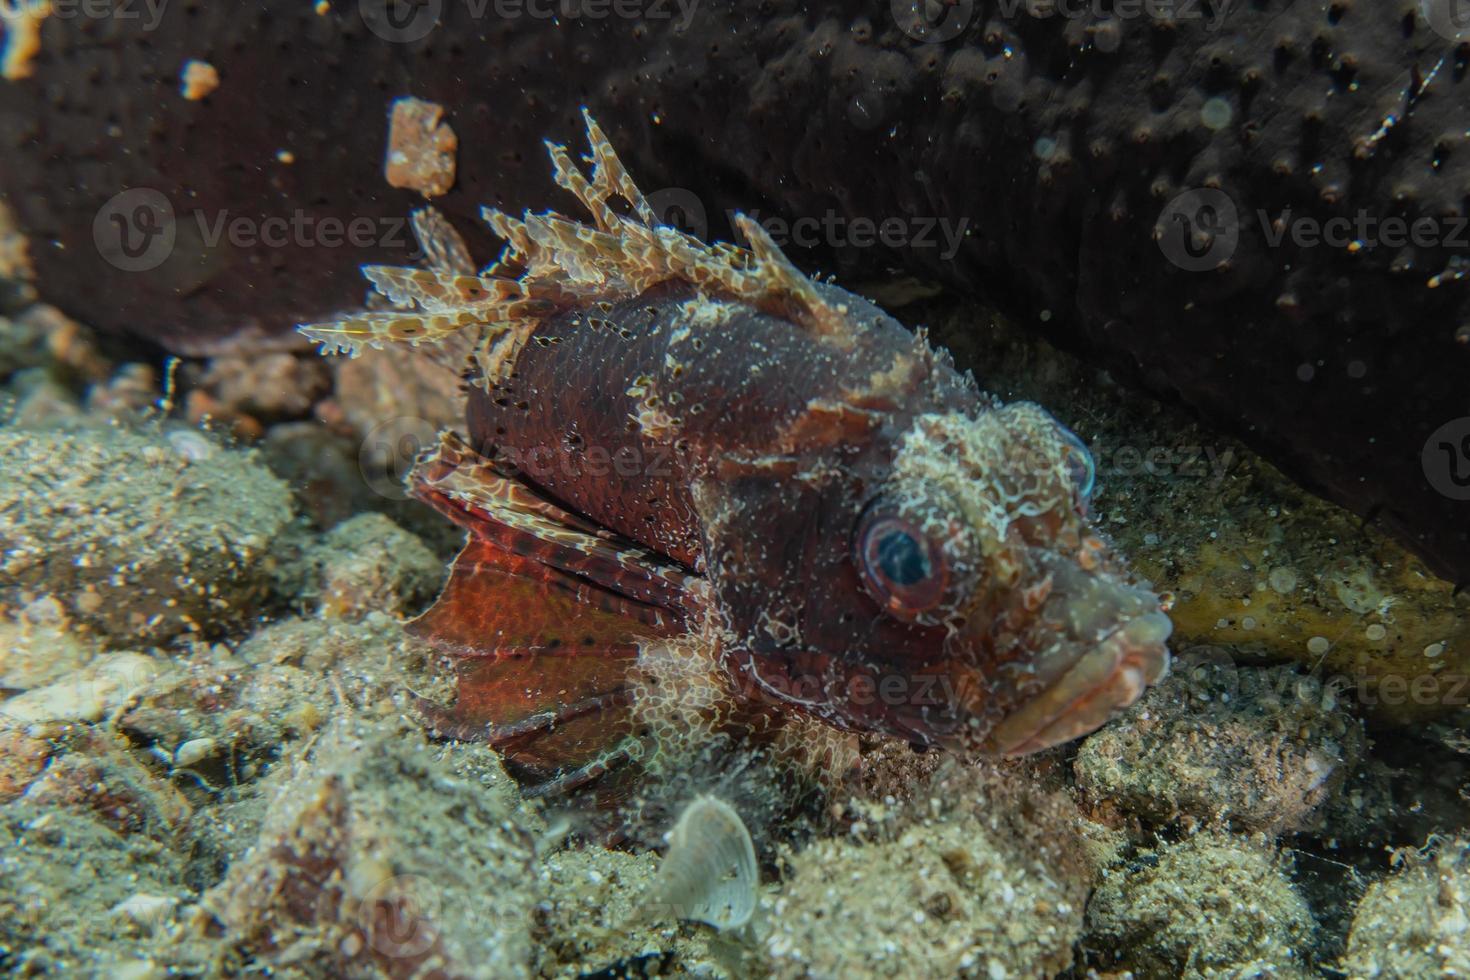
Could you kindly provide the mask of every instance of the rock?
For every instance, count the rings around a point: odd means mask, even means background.
[[[1280,857],[1260,842],[1221,835],[1203,834],[1138,855],[1125,865],[1107,871],[1088,907],[1085,947],[1093,950],[1096,966],[1109,972],[1127,970],[1149,977],[1265,976],[1298,978],[1313,976],[1309,961],[1316,925],[1306,904],[1283,871]]]
[[[0,688],[22,691],[44,686],[72,674],[92,662],[99,652],[98,645],[77,635],[60,603],[48,595],[20,610],[16,620],[0,618]]]
[[[1425,852],[1400,852],[1396,859],[1403,862],[1398,872],[1371,885],[1358,906],[1340,969],[1354,978],[1392,978],[1447,977],[1470,975],[1470,840],[1442,839]]]
[[[124,834],[85,810],[57,809],[21,802],[0,806],[0,963],[11,976],[166,977],[168,969],[154,959],[163,955],[184,974],[204,973],[208,952],[196,944],[168,944],[166,955],[159,940],[169,935],[172,916],[160,908],[151,928],[115,911],[143,893],[163,901],[177,901],[191,892],[184,883],[183,851],[146,836]],[[139,964],[151,964],[149,973],[134,973]]]
[[[0,317],[0,379],[7,379],[18,371],[46,365],[51,359],[47,348],[45,325],[33,316],[22,315],[14,317]]]
[[[47,740],[35,737],[19,729],[6,726],[0,728],[0,804],[7,803],[23,793],[41,772],[52,752],[52,746]]]
[[[1241,831],[1292,832],[1308,827],[1318,809],[1330,799],[1362,757],[1365,739],[1360,722],[1352,717],[1330,689],[1290,667],[1254,668],[1235,665],[1221,649],[1198,648],[1179,658],[1170,677],[1149,692],[1118,721],[1085,740],[1074,763],[1078,785],[1093,801],[1105,801],[1158,825],[1180,820],[1189,825],[1221,825]]]
[[[323,617],[359,618],[373,611],[402,616],[417,611],[438,592],[447,576],[447,565],[419,539],[382,514],[365,514],[350,519],[332,529],[308,556],[321,570],[319,609]]]
[[[930,786],[929,798],[904,815],[889,810],[892,821],[880,824],[881,816],[856,826],[849,837],[822,839],[795,854],[780,889],[765,902],[766,949],[774,976],[996,977],[1052,975],[1068,967],[1081,930],[1090,872],[1082,855],[1078,814],[1064,798],[1001,782],[987,784],[950,766]]]
[[[361,458],[365,467],[375,468],[378,474],[388,468],[400,472],[413,462],[413,454],[430,447],[438,429],[463,423],[466,397],[457,374],[428,357],[396,357],[397,352],[367,350],[358,358],[329,360],[336,374],[335,394],[330,407],[343,422],[363,437]],[[413,436],[412,444],[405,449],[403,435]]]
[[[214,631],[249,614],[266,595],[272,543],[292,517],[289,490],[249,454],[222,449],[203,457],[181,450],[160,434],[107,429],[75,433],[0,429],[0,454],[8,463],[0,472],[0,605],[15,608],[47,593],[59,599],[71,617],[117,641],[161,641],[183,632]]]
[[[340,431],[351,424],[343,419],[329,427],[321,422],[284,423],[270,427],[260,445],[261,454],[273,471],[292,487],[298,510],[320,529],[328,529],[362,512],[383,512],[437,551],[446,565],[463,544],[463,533],[431,508],[409,497],[402,480],[420,449],[426,448],[438,433],[438,426],[422,419],[400,418],[365,435],[349,436]],[[338,405],[335,400],[318,406],[324,409]],[[462,417],[445,423],[455,425]]]
[[[143,766],[131,752],[123,737],[109,732],[88,731],[70,743],[65,754],[58,754],[24,793],[23,801],[41,807],[84,811],[119,834],[131,837],[146,837],[168,844],[179,844],[187,829],[193,809],[178,789]]]
[[[98,722],[120,712],[161,682],[172,668],[170,662],[137,653],[116,653],[100,657],[90,665],[46,686],[27,691],[0,703],[0,721],[13,725],[52,726],[80,722]]]
[[[26,368],[12,377],[9,387],[9,394],[15,401],[7,408],[6,418],[9,423],[21,428],[36,429],[85,427],[93,421],[85,416],[78,398],[72,391],[58,381],[45,368]]]
[[[514,786],[491,751],[473,744],[440,749],[427,743],[421,731],[393,721],[369,723],[343,715],[325,731],[308,756],[271,777],[271,803],[256,847],[230,868],[225,880],[205,895],[201,907],[223,927],[225,942],[263,966],[293,967],[313,975],[438,976],[502,978],[528,977],[532,957],[531,912],[540,896],[534,861],[535,822],[520,809]]]
[[[92,333],[55,307],[45,304],[32,304],[11,317],[0,317],[0,380],[24,369],[42,367],[62,381],[95,382],[105,380],[112,366],[99,351]]]
[[[357,457],[357,441],[332,431],[317,422],[292,422],[272,426],[266,433],[260,445],[261,454],[272,470],[292,487],[298,510],[310,518],[318,528],[328,528],[362,511],[369,510],[379,499],[364,484]]]
[[[28,243],[26,237],[15,224],[15,215],[8,204],[0,203],[0,309],[7,312],[23,308],[35,301],[35,292],[32,282],[34,275],[28,256]]]
[[[232,653],[221,645],[198,653],[176,683],[155,688],[123,714],[118,722],[137,737],[152,742],[153,751],[174,766],[197,768],[198,762],[180,762],[180,756],[207,750],[205,772],[229,781],[252,777],[295,743],[317,732],[345,703],[366,719],[395,717],[407,711],[412,691],[439,695],[449,680],[429,671],[425,647],[406,637],[398,621],[378,612],[357,621],[289,619],[261,628]]]
[[[704,926],[682,926],[650,913],[644,903],[657,875],[657,857],[649,852],[635,854],[589,845],[556,850],[542,861],[540,873],[545,895],[537,909],[538,934],[536,974],[545,977],[576,977],[621,970],[632,974],[631,964],[654,963],[666,974],[718,977],[753,975],[761,958],[759,951],[738,937],[723,936]]]
[[[161,396],[158,374],[152,365],[134,362],[121,365],[109,378],[92,386],[87,393],[86,406],[88,412],[94,419],[111,417],[127,424],[148,418],[157,411]]]
[[[199,382],[217,407],[215,413],[225,417],[245,415],[261,420],[300,418],[308,414],[315,401],[323,395],[329,386],[328,367],[318,358],[296,356],[282,351],[245,357],[223,356],[212,359]]]
[[[395,101],[392,106],[386,158],[384,162],[385,178],[390,186],[415,190],[428,199],[446,194],[454,183],[458,140],[451,127],[443,122],[444,108],[412,97],[404,97]]]

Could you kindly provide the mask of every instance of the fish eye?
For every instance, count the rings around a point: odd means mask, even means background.
[[[1091,496],[1096,486],[1096,468],[1094,458],[1085,443],[1073,432],[1065,427],[1060,427],[1063,435],[1065,457],[1069,472],[1077,488],[1081,499],[1086,502]]]
[[[902,619],[913,620],[936,607],[945,597],[950,576],[945,556],[923,531],[910,521],[890,512],[870,512],[860,522],[855,543],[856,560],[869,593],[892,614]]]

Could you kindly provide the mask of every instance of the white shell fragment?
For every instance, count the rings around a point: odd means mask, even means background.
[[[726,803],[712,796],[701,796],[692,801],[684,810],[667,838],[670,846],[661,863],[648,901],[678,918],[704,922],[722,930],[741,928],[750,920],[757,903],[758,870],[751,836],[737,812]]]

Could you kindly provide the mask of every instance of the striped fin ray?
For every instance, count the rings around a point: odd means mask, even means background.
[[[443,214],[434,207],[424,207],[411,212],[411,222],[416,238],[425,254],[425,262],[430,269],[452,275],[473,275],[476,271],[475,263],[463,238]]]
[[[632,297],[660,282],[676,279],[790,319],[841,347],[851,346],[856,330],[844,307],[830,305],[816,285],[789,261],[766,232],[754,220],[738,215],[735,223],[750,244],[750,250],[723,243],[710,245],[661,221],[624,166],[601,128],[584,108],[592,167],[590,177],[582,172],[563,146],[547,143],[557,183],[577,197],[593,218],[591,226],[553,212],[515,217],[486,207],[481,216],[507,243],[500,259],[478,275],[462,238],[436,210],[420,209],[412,217],[428,268],[366,266],[363,272],[378,292],[401,311],[352,314],[299,328],[327,351],[352,354],[393,344],[430,345],[440,361],[462,367],[467,354],[479,368],[476,383],[488,389],[513,371],[516,359],[542,319],[593,300],[612,301]],[[633,213],[620,215],[610,203],[619,198]]]
[[[705,600],[705,579],[555,504],[478,454],[451,432],[444,432],[436,453],[416,467],[409,479],[419,496],[432,502],[439,498],[454,507],[451,517],[461,523],[472,517],[474,531],[509,552],[537,561],[643,603],[692,616]]]
[[[405,310],[366,312],[346,315],[336,320],[299,326],[299,331],[311,340],[321,344],[324,352],[359,356],[364,349],[379,349],[392,344],[407,344],[412,346],[440,343],[469,327],[483,324],[483,319],[470,310],[424,313]]]

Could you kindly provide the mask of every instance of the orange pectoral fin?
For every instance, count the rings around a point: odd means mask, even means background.
[[[452,706],[422,705],[433,726],[444,736],[485,740],[499,748],[512,768],[541,784],[540,792],[570,789],[595,781],[635,752],[629,672],[636,666],[641,643],[682,633],[690,613],[698,608],[703,585],[698,576],[558,505],[452,436],[444,436],[436,453],[418,465],[410,479],[416,495],[468,530],[468,540],[437,603],[408,629],[459,660],[456,701]]]
[[[671,635],[672,618],[658,609],[505,550],[501,545],[473,534],[453,564],[451,577],[434,606],[410,624],[410,631],[452,655],[471,658],[494,656],[505,650],[585,656],[629,645],[641,637]]]
[[[633,732],[627,674],[636,664],[640,641],[671,632],[652,624],[634,607],[641,605],[504,550],[499,545],[473,536],[454,563],[451,577],[436,605],[408,626],[409,631],[461,660],[457,677],[457,698],[452,707],[421,703],[433,729],[448,737],[486,741],[502,750],[508,763],[528,780],[566,789],[591,781],[616,764]]]

